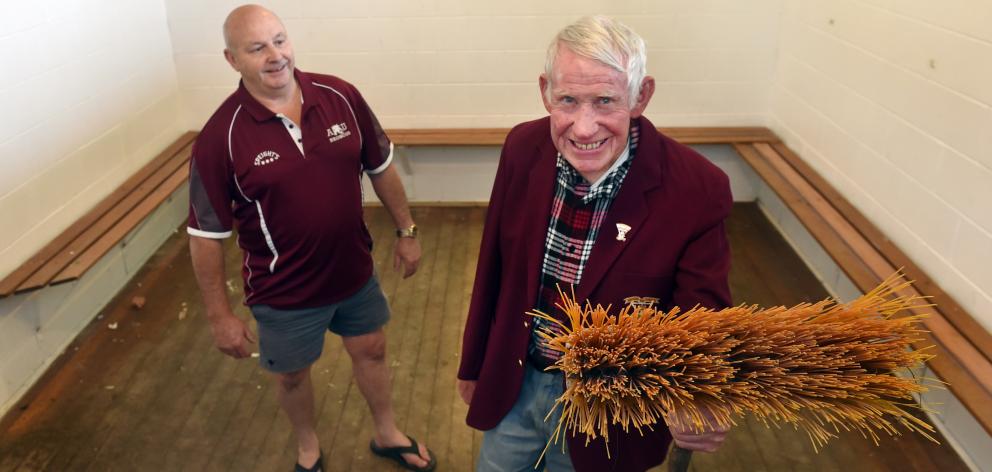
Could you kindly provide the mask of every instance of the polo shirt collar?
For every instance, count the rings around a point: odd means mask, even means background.
[[[276,114],[263,105],[251,95],[245,86],[243,80],[240,80],[236,94],[240,102],[245,109],[256,121],[261,122],[269,120],[277,116]],[[298,69],[294,69],[294,78],[301,90],[303,100],[303,104],[301,114],[305,116],[306,112],[311,108],[318,105],[317,95],[318,93],[309,75],[303,72]]]

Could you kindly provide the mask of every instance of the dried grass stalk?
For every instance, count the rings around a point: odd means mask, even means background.
[[[897,292],[909,285],[897,273],[877,288],[848,304],[828,299],[812,304],[763,309],[744,305],[717,311],[697,307],[681,314],[677,308],[666,313],[628,306],[613,317],[609,307],[581,305],[562,292],[559,308],[568,316],[565,324],[542,312],[530,313],[563,327],[565,333],[557,336],[545,330],[541,334],[562,356],[552,368],[563,372],[568,386],[555,405],[564,409],[554,440],[566,431],[587,434],[587,442],[601,436],[608,442],[608,425],[619,424],[624,430],[650,428],[661,420],[670,425],[687,426],[695,430],[736,424],[735,419],[751,413],[764,423],[787,423],[804,428],[817,450],[841,430],[855,430],[878,443],[878,432],[900,435],[898,425],[932,439],[933,427],[909,412],[917,407],[912,394],[928,390],[924,379],[897,376],[895,372],[920,365],[932,356],[910,346],[921,338],[920,315],[896,316],[914,306],[920,306],[922,299],[896,296]]]

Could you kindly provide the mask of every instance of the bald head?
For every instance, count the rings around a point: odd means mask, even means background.
[[[264,21],[262,20],[274,21],[282,26],[282,21],[276,14],[262,6],[253,4],[249,4],[240,6],[231,11],[227,17],[223,25],[223,32],[226,48],[230,50],[238,46],[242,36],[245,32],[251,29],[254,25]]]
[[[293,48],[284,25],[277,15],[265,8],[258,5],[244,5],[233,10],[225,20],[223,29],[226,46],[223,55],[233,69],[240,73],[245,86],[251,94],[257,98],[261,97],[276,98],[293,95],[296,91],[294,78],[295,62]]]

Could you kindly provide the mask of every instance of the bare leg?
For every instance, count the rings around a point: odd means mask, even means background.
[[[315,431],[314,398],[309,366],[298,371],[287,373],[274,373],[277,383],[277,395],[281,406],[288,416],[298,441],[298,463],[308,468],[313,466],[319,458],[320,451],[319,442]]]
[[[404,434],[397,428],[391,402],[391,385],[388,367],[385,362],[385,353],[386,339],[383,330],[379,330],[365,335],[350,337],[343,337],[343,343],[352,360],[355,379],[370,408],[376,430],[374,440],[379,447],[407,446],[411,444]],[[429,458],[425,445],[420,444],[420,457],[410,454],[403,455],[408,463],[417,467],[427,466]]]

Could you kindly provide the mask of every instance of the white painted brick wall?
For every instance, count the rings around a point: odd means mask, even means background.
[[[919,13],[935,11],[919,3],[845,0],[791,1],[783,22],[782,50],[771,94],[771,123],[791,144],[929,272],[935,275],[942,285],[985,325],[992,328],[992,313],[979,311],[979,301],[992,295],[992,265],[981,262],[992,243],[992,102],[992,39],[976,33],[964,15],[940,14],[941,22],[930,22]],[[950,10],[975,8],[978,15],[989,10],[976,2],[956,1],[943,7]]]
[[[544,50],[555,31],[583,14],[613,14],[643,35],[648,43],[649,70],[658,80],[657,93],[646,114],[662,125],[761,125],[767,102],[769,79],[773,72],[782,0],[748,1],[713,0],[700,2],[632,0],[611,3],[594,0],[536,2],[521,0],[494,2],[439,0],[428,2],[381,0],[355,2],[306,0],[261,2],[281,15],[293,40],[300,69],[335,74],[358,85],[385,127],[483,127],[508,126],[543,115],[536,79],[543,69]],[[190,0],[165,0],[188,128],[198,128],[236,85],[238,77],[223,61],[220,28],[224,18],[236,2],[213,1],[206,5]]]
[[[0,35],[9,51],[0,82],[0,99],[8,111],[0,119],[0,152],[5,166],[0,175],[0,208],[5,230],[0,233],[0,276],[6,275],[94,205],[126,177],[160,151],[184,129],[164,3],[160,0],[117,2],[106,0],[55,0],[43,2],[0,2]]]

